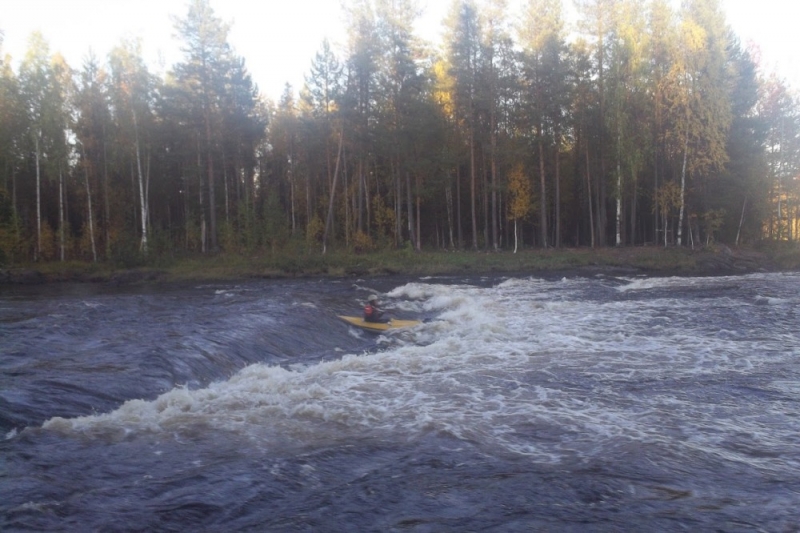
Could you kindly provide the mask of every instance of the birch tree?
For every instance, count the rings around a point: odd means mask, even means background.
[[[110,104],[106,82],[106,73],[100,66],[96,57],[91,53],[86,59],[78,78],[74,104],[77,117],[75,131],[80,148],[81,164],[84,173],[88,207],[87,214],[87,228],[91,235],[92,254],[95,261],[97,254],[94,235],[95,226],[93,212],[93,201],[90,177],[94,177],[94,183],[97,184],[99,180],[98,176],[102,175],[103,227],[103,238],[106,258],[110,255],[111,245],[111,225],[107,152],[108,140],[107,136],[110,128]]]
[[[148,254],[149,185],[150,169],[150,158],[146,140],[146,126],[151,120],[152,111],[151,107],[152,79],[141,56],[141,43],[137,41],[127,41],[112,50],[110,57],[113,89],[112,97],[116,112],[117,127],[122,135],[121,140],[130,145],[126,151],[132,159],[137,187],[139,212],[136,218],[140,225],[140,249],[143,254]]]
[[[765,185],[768,191],[770,205],[767,212],[769,237],[779,240],[786,240],[790,234],[789,199],[799,193],[793,186],[793,182],[800,172],[800,96],[792,91],[785,82],[773,75],[766,80],[762,87],[762,94],[758,104],[759,117],[765,121],[766,133],[764,142],[768,180]]]
[[[725,71],[727,42],[717,0],[690,0],[684,6],[681,30],[681,49],[667,80],[667,94],[672,122],[671,130],[668,136],[674,154],[680,154],[681,200],[677,231],[677,245],[682,246],[683,219],[686,209],[686,192],[688,176],[693,176],[697,179],[704,179],[710,173],[719,171],[728,159],[725,142],[731,120],[730,99]]]
[[[379,200],[371,196],[371,188],[378,183],[371,183],[369,178],[373,174],[370,170],[374,163],[374,140],[377,123],[376,96],[380,49],[380,44],[374,12],[370,3],[365,0],[357,1],[346,12],[347,40],[343,72],[343,83],[339,115],[341,132],[347,131],[349,159],[355,160],[359,199],[357,203],[359,232],[363,221],[364,241],[370,241],[370,226],[373,221],[371,209],[374,202]],[[326,137],[326,155],[332,151],[328,147],[337,145],[327,141],[332,138],[338,142],[339,138],[332,127],[330,135]],[[327,160],[329,195],[333,167],[331,156]]]
[[[496,252],[499,248],[499,227],[498,194],[499,186],[498,177],[500,156],[498,142],[500,125],[503,120],[502,113],[502,100],[508,91],[509,78],[512,75],[508,72],[512,46],[507,16],[508,0],[490,0],[485,4],[483,20],[483,53],[485,96],[485,104],[488,108],[489,129],[491,189],[491,245]]]
[[[445,43],[448,66],[448,75],[451,79],[452,99],[458,128],[463,131],[466,138],[469,156],[471,224],[472,228],[472,248],[477,251],[478,239],[476,201],[477,170],[476,151],[478,128],[477,102],[478,94],[478,76],[480,65],[480,29],[477,9],[472,0],[455,0],[453,4],[447,25]]]
[[[623,204],[627,190],[630,201],[631,218],[629,227],[632,234],[629,242],[634,243],[636,227],[636,206],[638,191],[638,178],[650,149],[647,113],[649,96],[646,91],[647,65],[645,51],[648,45],[645,29],[645,19],[638,3],[631,0],[618,0],[615,6],[610,44],[609,87],[610,111],[609,116],[609,131],[614,132],[612,142],[616,164],[616,185],[614,194],[616,202],[615,233],[617,246],[623,245]]]
[[[52,82],[47,98],[53,113],[51,125],[50,141],[48,146],[49,160],[52,174],[58,174],[58,198],[59,212],[58,219],[59,257],[62,262],[66,259],[67,215],[65,208],[66,186],[64,178],[70,174],[72,165],[72,144],[70,140],[73,123],[72,111],[73,107],[73,88],[72,71],[61,54],[55,54],[51,61]],[[93,227],[91,221],[91,196],[88,195],[89,203],[88,222],[92,251],[95,252]],[[96,261],[96,253],[93,253],[93,260]]]
[[[565,74],[563,66],[563,57],[565,46],[563,34],[564,28],[561,11],[562,7],[561,0],[529,0],[520,33],[523,49],[524,72],[527,94],[526,102],[535,143],[538,149],[539,175],[539,225],[541,245],[546,248],[549,242],[547,198],[546,153],[552,150],[555,154],[554,168],[558,168],[559,144],[556,140],[559,129],[563,95],[565,91]],[[553,180],[554,189],[558,188],[558,177]],[[560,200],[556,193],[555,206],[559,206]],[[560,241],[560,225],[556,231],[559,236],[555,239]],[[558,213],[556,220],[561,217]]]
[[[49,61],[49,46],[40,32],[34,32],[30,37],[27,51],[20,67],[20,88],[26,114],[28,128],[27,137],[33,149],[35,168],[35,226],[36,242],[34,252],[34,260],[38,261],[41,257],[42,247],[42,205],[41,188],[43,157],[48,132],[53,130],[53,122],[56,113],[52,106],[52,102],[48,97],[51,91],[52,77]]]
[[[224,77],[229,71],[233,57],[228,40],[229,26],[216,16],[208,0],[192,0],[186,17],[176,21],[176,28],[183,44],[184,62],[175,65],[176,79],[189,98],[197,107],[198,116],[201,121],[204,141],[205,171],[207,175],[210,248],[214,252],[218,251],[216,212],[215,150],[219,145],[220,93],[224,87]]]
[[[532,195],[530,178],[524,172],[522,165],[518,163],[514,166],[509,174],[508,179],[509,194],[510,198],[508,216],[514,223],[514,253],[517,253],[519,239],[518,238],[518,228],[519,222],[527,218],[531,211],[532,205]]]
[[[611,25],[611,21],[615,8],[616,0],[575,0],[580,17],[578,25],[591,47],[591,53],[593,61],[593,78],[598,114],[595,125],[599,139],[597,145],[597,157],[599,161],[599,169],[594,174],[594,181],[596,189],[596,211],[597,215],[595,223],[597,245],[605,246],[607,239],[606,235],[607,223],[607,162],[608,152],[606,144],[608,137],[606,129],[607,121],[607,96],[608,40]]]
[[[11,62],[0,57],[0,173],[4,178],[4,184],[6,191],[9,195],[13,219],[17,217],[17,180],[18,169],[22,155],[21,150],[25,140],[26,120],[25,109],[20,91],[20,81],[11,67]],[[0,54],[3,50],[0,46]]]

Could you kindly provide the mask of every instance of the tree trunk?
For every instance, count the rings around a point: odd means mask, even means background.
[[[226,223],[230,223],[229,204],[229,183],[227,171],[227,166],[225,154],[223,149],[222,157],[223,179],[224,190],[225,212],[225,219]]]
[[[208,194],[209,202],[209,218],[210,224],[209,228],[210,234],[210,248],[212,252],[218,252],[218,250],[216,215],[214,181],[213,158],[210,146],[209,145],[207,152],[208,178],[208,184],[209,190]]]
[[[403,240],[402,235],[402,214],[403,194],[402,189],[403,185],[403,181],[400,176],[399,169],[399,164],[395,161],[393,164],[392,175],[394,176],[395,188],[394,202],[395,210],[395,247],[399,248]]]
[[[637,221],[638,197],[638,181],[635,172],[632,172],[632,183],[633,189],[631,201],[630,216],[630,226],[631,230],[629,242],[632,246],[636,244]]]
[[[417,250],[417,245],[415,232],[414,213],[414,209],[412,199],[412,193],[410,179],[410,174],[407,170],[405,183],[406,189],[406,197],[408,216],[408,223],[409,239],[413,249]]]
[[[540,182],[540,225],[541,245],[544,249],[548,247],[548,242],[547,235],[548,231],[546,203],[546,185],[544,159],[543,133],[541,123],[538,127],[538,142],[539,160]]]
[[[416,195],[415,193],[416,201],[416,234],[415,232],[417,246],[416,249],[418,252],[421,251],[421,213],[420,215],[421,207],[421,200],[419,192],[420,187],[419,180],[419,176],[416,179]]]
[[[138,133],[138,125],[135,111],[132,111],[134,127],[134,142],[138,179],[141,214],[141,227],[142,235],[140,248],[143,253],[147,255],[148,249],[147,220],[147,214],[148,208],[144,185],[144,178],[141,163],[141,157]]]
[[[452,189],[452,185],[448,183],[445,188],[445,194],[447,214],[450,248],[455,249],[454,239],[453,218],[453,206]]]
[[[365,189],[364,184],[363,159],[360,157],[358,165],[358,189],[357,212],[357,229],[360,233],[364,231],[363,221],[364,199],[364,193]]]
[[[686,171],[688,155],[688,144],[689,140],[688,125],[687,127],[684,148],[684,153],[681,176],[680,203],[680,207],[677,234],[677,244],[680,248],[682,244],[682,227],[685,205],[685,193]]]
[[[61,165],[59,165],[59,230],[60,252],[60,261],[65,262],[65,246],[64,223],[64,188],[63,173]]]
[[[201,218],[200,227],[201,252],[205,253],[207,249],[206,244],[206,216],[204,206],[203,183],[202,174],[198,174],[199,209]],[[198,137],[197,144],[197,167],[198,171],[202,168],[201,163],[201,152],[200,141]]]
[[[37,135],[35,139],[35,154],[36,176],[36,209],[37,231],[37,243],[34,255],[34,261],[38,261],[41,255],[42,228],[41,227],[41,188],[40,165],[40,153],[39,136]]]
[[[295,190],[295,183],[290,171],[289,183],[290,187],[290,205],[291,227],[291,235],[294,236],[296,231],[296,227]]]
[[[212,137],[210,104],[206,95],[205,123],[206,145],[207,173],[208,185],[209,189],[208,196],[209,201],[210,243],[211,252],[218,252],[215,197],[213,160],[212,145]]]
[[[591,240],[591,248],[595,248],[596,243],[595,238],[595,228],[593,211],[592,200],[592,193],[593,195],[590,169],[589,148],[588,141],[585,149],[586,165],[586,173],[587,187],[588,205]]]
[[[85,186],[87,197],[87,221],[90,237],[91,247],[93,262],[97,263],[97,257],[94,230],[92,200],[90,185],[89,180],[88,163],[85,158],[85,153],[84,156],[84,170]]]
[[[616,239],[616,246],[621,246],[622,242],[621,234],[622,208],[622,180],[621,157],[622,157],[621,150],[621,135],[618,130],[618,135],[617,144],[618,148],[617,161],[617,181],[616,204],[616,225],[615,229]]]
[[[599,144],[600,176],[597,180],[597,233],[599,246],[606,246],[606,241],[607,218],[606,203],[607,198],[606,189],[606,159],[605,154],[604,145],[601,141]],[[598,80],[600,104],[600,113],[599,122],[603,136],[605,135],[603,124],[606,125],[605,110],[605,45],[604,41],[605,25],[605,19],[601,18],[599,23],[597,51],[598,49],[598,63],[599,69]],[[603,13],[601,9],[601,17]]]
[[[348,182],[348,176],[347,169],[348,169],[346,156],[347,154],[346,149],[343,153],[342,173],[343,171],[343,190],[345,210],[345,223],[344,227],[346,248],[350,246],[350,240],[351,224],[350,219],[351,213],[350,213],[348,193],[349,189]]]
[[[492,243],[494,251],[499,251],[498,232],[497,188],[497,145],[496,106],[493,101],[491,115],[491,175],[491,195]]]
[[[313,210],[311,204],[311,183],[310,175],[307,175],[305,181],[305,189],[306,211],[306,223],[307,227],[311,223],[313,216]]]
[[[470,133],[470,183],[472,230],[472,245],[473,251],[477,251],[478,247],[477,236],[477,224],[476,201],[476,184],[477,178],[476,174],[475,149],[474,132],[472,127]]]
[[[456,220],[458,240],[458,248],[462,250],[464,244],[461,221],[462,221],[461,204],[461,182],[460,173],[461,167],[457,164],[456,177]]]
[[[365,191],[366,213],[365,229],[368,233],[371,226],[372,216],[372,209],[370,195],[370,187],[368,177],[369,173],[368,168],[370,163],[367,163],[367,171],[364,176],[365,184]],[[378,191],[377,182],[376,184],[376,196]]]
[[[481,157],[481,170],[480,174],[482,178],[480,183],[482,187],[483,226],[484,248],[486,250],[490,249],[491,244],[490,240],[489,223],[489,180],[485,168],[485,158]],[[483,151],[480,152],[483,156]]]
[[[332,223],[334,202],[336,184],[338,180],[339,166],[342,151],[343,139],[343,131],[340,136],[336,165],[333,178],[333,182],[330,190],[331,192],[329,200],[329,204],[325,228],[323,236],[323,247],[322,252],[325,256],[327,249],[327,241],[330,228]]]
[[[654,225],[653,242],[656,246],[658,242],[659,220],[659,203],[658,199],[659,165],[659,147],[656,139],[655,147],[654,170],[654,221],[653,219]]]
[[[105,123],[103,123],[103,194],[105,221],[104,227],[105,243],[105,255],[106,259],[110,258],[111,252],[110,231],[111,221],[110,214],[109,191],[109,180],[107,159],[106,128]]]
[[[742,211],[740,216],[740,220],[738,226],[735,244],[738,248],[740,238],[741,230],[743,223],[743,222],[745,211],[747,200],[747,196],[745,196],[743,203]]]
[[[560,197],[560,131],[556,128],[555,151],[555,237],[554,244],[556,248],[560,248],[561,244],[561,220]]]

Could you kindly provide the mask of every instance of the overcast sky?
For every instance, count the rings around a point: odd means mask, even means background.
[[[24,56],[29,35],[36,30],[41,31],[53,52],[61,52],[73,68],[79,68],[90,49],[101,59],[124,38],[141,38],[145,57],[154,72],[163,73],[181,58],[178,40],[174,37],[173,17],[185,17],[188,0],[2,0],[0,10],[0,28],[5,34],[2,52],[11,55],[15,65]],[[229,41],[245,62],[264,96],[277,99],[287,81],[299,90],[312,59],[327,36],[334,46],[342,44],[344,31],[339,0],[211,0],[212,7],[220,18],[232,24]],[[762,61],[769,71],[776,71],[796,89],[800,90],[800,0],[720,0],[729,22],[745,43],[753,41],[762,49]],[[419,24],[419,33],[436,43],[440,42],[441,22],[453,0],[419,0],[426,11]],[[517,5],[523,0],[510,0],[510,5]]]

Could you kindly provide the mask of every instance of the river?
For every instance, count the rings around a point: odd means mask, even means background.
[[[800,273],[761,273],[727,277],[507,276],[274,281],[128,286],[76,284],[0,288],[0,531],[799,531],[800,505]],[[371,292],[378,292],[394,317],[426,319],[416,327],[383,337],[361,332],[337,320],[337,314],[357,314]]]

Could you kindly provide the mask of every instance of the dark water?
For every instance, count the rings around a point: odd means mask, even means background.
[[[800,274],[760,274],[717,278],[437,278],[417,280],[263,282],[131,288],[79,285],[0,289],[0,531],[797,531],[800,523],[800,317]],[[360,333],[335,319],[337,314],[356,314],[369,292],[381,292],[397,318],[433,318],[415,329],[381,337]]]

